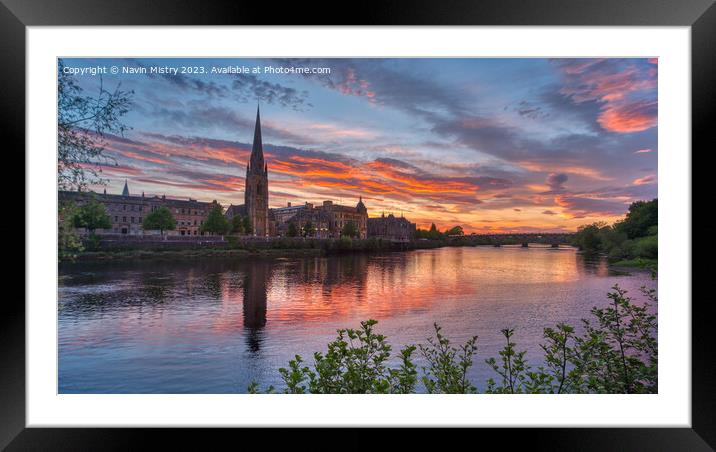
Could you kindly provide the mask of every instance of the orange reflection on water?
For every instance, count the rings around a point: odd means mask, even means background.
[[[353,255],[291,260],[254,260],[243,265],[233,278],[223,275],[219,278],[221,306],[212,320],[213,328],[218,331],[231,331],[241,327],[260,328],[267,323],[323,322],[344,319],[385,318],[408,312],[426,310],[438,305],[462,303],[472,299],[490,300],[499,298],[503,302],[510,302],[510,286],[519,293],[519,287],[532,284],[556,284],[578,280],[581,269],[572,250],[499,249],[483,248],[479,253],[472,249],[455,248],[380,255]],[[501,281],[499,294],[495,292],[495,280]],[[238,306],[242,307],[240,316]]]

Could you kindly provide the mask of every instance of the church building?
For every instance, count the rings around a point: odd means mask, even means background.
[[[246,170],[245,189],[245,205],[231,205],[227,210],[226,215],[229,219],[237,215],[248,216],[251,227],[251,235],[263,237],[270,235],[268,200],[268,170],[263,153],[259,107],[257,111],[252,150]]]

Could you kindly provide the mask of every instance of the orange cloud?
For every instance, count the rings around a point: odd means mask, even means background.
[[[572,62],[568,60],[560,66],[566,75],[567,83],[561,90],[562,94],[569,96],[577,103],[596,101],[601,104],[601,111],[598,117],[598,122],[605,130],[620,133],[628,133],[646,130],[657,125],[657,105],[655,94],[657,86],[657,71],[655,67],[646,68],[633,64],[624,65],[617,60],[593,60]],[[654,96],[654,101],[644,101],[644,95]]]
[[[607,181],[612,180],[612,178],[603,174],[598,170],[594,168],[566,163],[557,163],[551,162],[548,164],[544,164],[537,162],[521,161],[516,163],[527,170],[541,172],[558,172],[579,175],[592,179],[602,181]],[[536,190],[540,187],[546,187],[548,186],[536,185],[531,185],[530,188]]]
[[[646,130],[657,125],[656,106],[656,102],[639,102],[630,104],[616,105],[611,107],[607,107],[601,114],[598,119],[599,124],[605,129],[610,131],[623,133],[636,132]]]

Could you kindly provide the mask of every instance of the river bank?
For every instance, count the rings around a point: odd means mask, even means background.
[[[192,240],[172,238],[161,239],[142,237],[103,238],[84,241],[85,249],[76,255],[74,260],[89,261],[94,260],[141,259],[189,258],[205,256],[234,257],[284,257],[325,256],[356,253],[374,253],[404,251],[450,247],[539,247],[559,248],[567,246],[546,242],[528,243],[525,238],[506,235],[498,238],[494,236],[470,236],[436,240],[423,239],[406,241],[394,241],[374,237],[366,239],[353,239],[345,237],[338,239],[287,238],[213,237]],[[541,236],[535,236],[535,240],[545,239]]]
[[[224,249],[207,248],[203,249],[145,250],[147,249],[126,250],[102,251],[89,251],[78,254],[75,260],[80,261],[132,260],[133,259],[173,259],[207,257],[226,257],[235,258],[264,257],[271,258],[320,256],[322,253],[320,249],[259,249],[255,250],[237,249]]]

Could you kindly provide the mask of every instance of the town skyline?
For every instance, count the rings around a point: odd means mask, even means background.
[[[133,107],[126,117],[130,129],[124,137],[108,136],[106,152],[117,161],[117,166],[102,167],[108,193],[120,193],[126,179],[132,192],[208,201],[215,200],[225,206],[240,204],[244,194],[244,173],[251,151],[256,98],[260,98],[266,162],[269,174],[269,208],[328,200],[350,204],[362,196],[372,218],[387,213],[403,214],[423,229],[434,223],[442,230],[459,224],[467,232],[542,232],[575,230],[578,225],[595,221],[611,222],[623,216],[632,201],[657,197],[657,61],[644,59],[455,59],[318,60],[156,59],[129,60],[101,59],[103,63],[139,67],[159,63],[176,66],[194,62],[253,66],[257,64],[316,66],[330,67],[330,75],[189,75],[175,74],[102,76],[106,90],[118,85],[135,91]],[[78,75],[77,82],[90,95],[98,90],[99,77]],[[65,66],[96,66],[98,59],[63,59]]]

